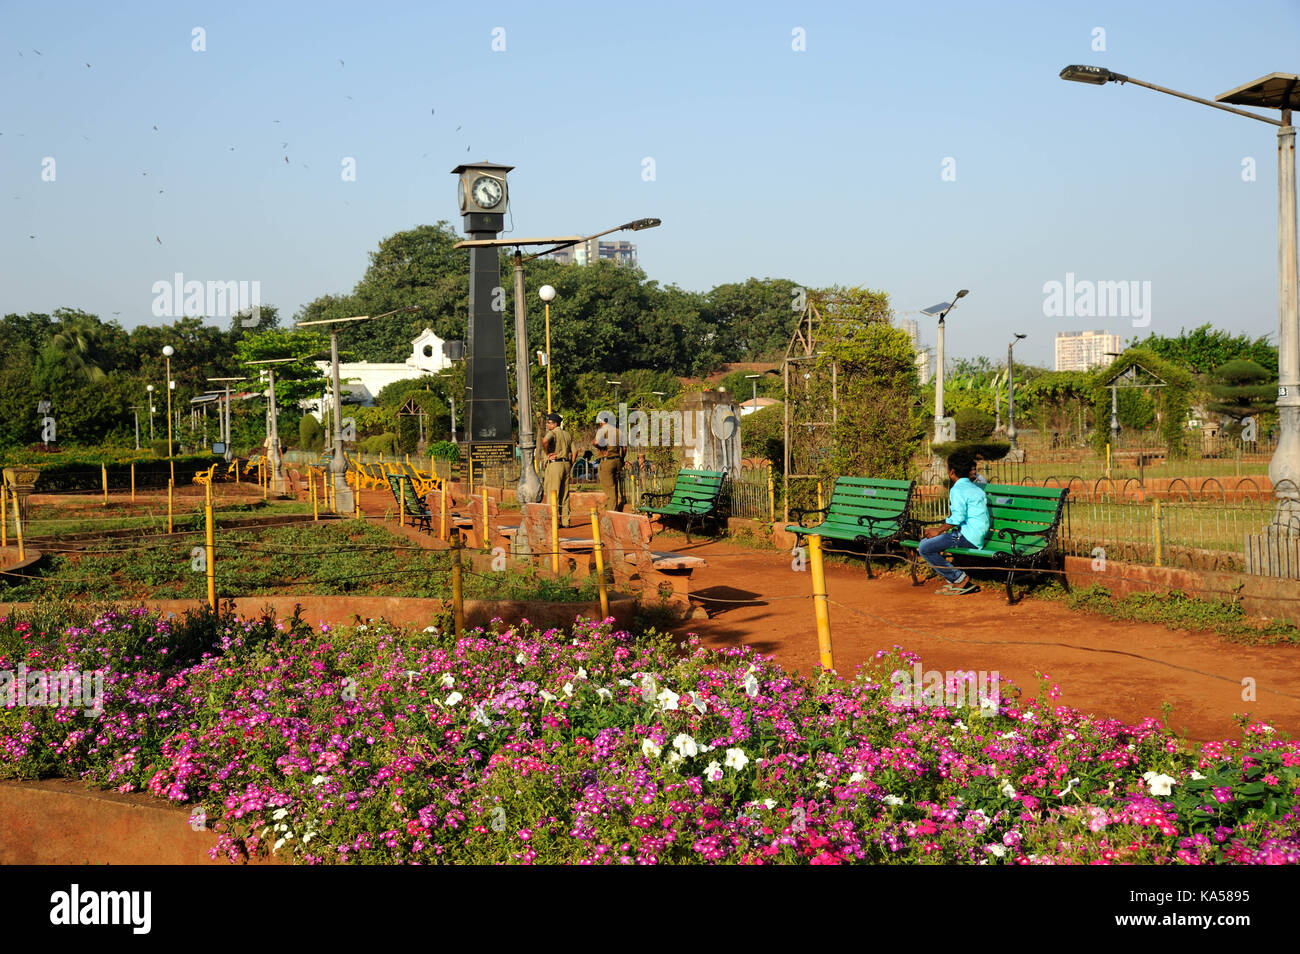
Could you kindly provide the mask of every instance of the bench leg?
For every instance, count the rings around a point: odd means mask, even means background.
[[[1006,596],[1008,605],[1015,605],[1016,601],[1014,597],[1013,583],[1016,571],[1015,565],[1013,565],[1008,569],[1005,587],[1006,587]]]
[[[874,579],[872,568],[872,558],[875,552],[873,546],[869,546],[864,561],[865,563],[866,575],[868,579]]]
[[[924,581],[919,578],[918,570],[920,569],[921,558],[918,550],[911,550],[911,556],[909,562],[909,568],[912,584],[914,586],[922,586]]]

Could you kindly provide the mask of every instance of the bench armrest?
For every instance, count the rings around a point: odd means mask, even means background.
[[[1016,556],[1021,555],[1020,538],[1025,537],[1043,538],[1054,537],[1054,530],[1047,530],[1029,531],[1012,528],[1003,528],[994,532],[996,536],[1008,540]]]
[[[684,494],[680,496],[680,500],[689,504],[703,504],[708,505],[709,510],[716,508],[720,496],[710,497],[697,497]]]
[[[829,506],[820,508],[792,508],[790,512],[791,516],[801,527],[806,526],[803,522],[803,517],[810,514],[821,513],[825,514],[829,510]]]
[[[857,520],[860,526],[866,526],[874,535],[876,531],[876,524],[892,522],[899,520],[899,517],[894,517],[876,516],[863,514],[858,516]],[[900,529],[904,526],[900,524]]]
[[[656,499],[665,500],[669,500],[672,496],[672,492],[661,493],[647,492],[643,492],[641,496],[641,506],[654,502]]]

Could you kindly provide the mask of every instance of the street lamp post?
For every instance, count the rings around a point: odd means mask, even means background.
[[[1015,460],[1023,458],[1023,452],[1019,450],[1016,444],[1017,431],[1015,426],[1014,411],[1014,378],[1013,353],[1014,343],[1028,336],[1016,332],[1013,339],[1008,346],[1008,417],[1007,436],[1010,447],[1008,459]]]
[[[1120,424],[1118,416],[1117,403],[1117,380],[1113,378],[1110,387],[1112,397],[1110,423],[1111,441],[1112,445],[1117,447],[1120,430]],[[1112,352],[1104,352],[1106,356],[1112,357],[1112,359],[1120,357],[1122,353]]]
[[[153,417],[155,410],[155,406],[153,402],[153,396],[154,386],[150,383],[146,388],[148,396],[149,408],[149,436],[151,443],[154,439],[154,428]]]
[[[949,436],[945,425],[944,410],[944,367],[945,317],[955,306],[958,301],[970,292],[966,289],[960,289],[951,302],[943,302],[922,310],[923,315],[938,316],[936,384],[935,399],[935,443],[942,443]]]
[[[521,472],[516,491],[520,501],[537,501],[541,487],[533,458],[536,446],[533,428],[531,405],[531,364],[528,360],[528,353],[523,266],[526,262],[616,231],[627,230],[637,231],[659,226],[662,221],[653,217],[636,220],[586,237],[572,237],[524,239],[474,239],[457,242],[454,248],[483,248],[513,246],[517,248],[514,257],[516,363],[517,407]],[[519,248],[528,245],[547,245],[551,247],[524,257]]]
[[[1272,73],[1217,96],[1214,102],[1093,66],[1071,65],[1061,70],[1060,79],[1101,86],[1109,82],[1128,83],[1277,126],[1278,160],[1278,275],[1279,321],[1278,338],[1279,375],[1277,405],[1280,431],[1278,445],[1269,465],[1269,476],[1278,501],[1272,525],[1291,533],[1300,521],[1300,292],[1298,288],[1295,147],[1295,130],[1291,123],[1293,109],[1300,107],[1300,74]],[[1280,120],[1222,104],[1226,103],[1278,109]]]
[[[619,402],[619,389],[622,385],[622,381],[613,381],[607,380],[605,383],[614,387],[614,404],[615,412],[616,416]]]
[[[274,365],[296,362],[297,358],[281,358],[245,362],[250,365],[266,365],[269,377],[267,434],[270,447],[267,452],[271,470],[271,491],[277,495],[282,494],[284,490],[280,444],[278,436],[278,417],[275,390]]]
[[[131,408],[133,412],[134,419],[135,441],[135,448],[138,452],[140,449],[140,440],[139,417],[138,412],[142,407],[133,405]]]
[[[173,457],[172,424],[172,392],[174,388],[174,382],[171,377],[170,370],[170,358],[174,353],[174,348],[170,345],[163,347],[163,354],[166,360],[167,394],[168,443],[168,458]]]
[[[408,306],[375,316],[364,315],[332,319],[323,319],[296,323],[295,327],[329,325],[331,340],[331,378],[333,426],[332,431],[332,455],[330,465],[331,476],[334,487],[335,511],[347,513],[355,511],[355,499],[346,479],[347,465],[344,457],[341,418],[341,397],[336,325],[343,322],[371,320],[399,313],[411,313],[419,310],[418,306]]]
[[[215,382],[223,385],[224,392],[222,412],[219,416],[220,427],[224,449],[224,458],[228,461],[232,458],[231,439],[231,418],[230,395],[230,383],[244,379],[240,377],[215,377],[206,379],[210,382]]]
[[[551,301],[556,297],[556,291],[553,286],[546,284],[539,289],[539,296],[545,304],[545,345],[546,367],[547,407],[548,414],[552,412],[551,355],[550,320],[549,310]]]
[[[749,374],[744,376],[751,380],[752,386],[751,413],[756,412],[757,408],[757,380],[763,375],[757,374]]]

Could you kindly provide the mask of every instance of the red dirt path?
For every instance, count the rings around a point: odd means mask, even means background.
[[[858,561],[852,565],[826,564],[833,649],[837,672],[848,678],[878,651],[897,645],[921,655],[925,669],[997,671],[1032,697],[1040,691],[1035,671],[1047,674],[1062,687],[1059,703],[1101,716],[1135,722],[1147,717],[1160,718],[1162,702],[1171,702],[1170,729],[1201,741],[1239,736],[1233,713],[1247,713],[1292,735],[1300,734],[1300,648],[1251,646],[1223,641],[1216,635],[1112,619],[1033,598],[1008,607],[1000,581],[985,578],[982,592],[962,597],[940,596],[935,591],[941,581],[914,588],[906,577],[882,576],[869,581]],[[681,538],[661,545],[707,557],[710,566],[696,571],[690,589],[710,616],[682,624],[674,631],[699,633],[707,647],[750,645],[786,667],[808,673],[818,665],[818,647],[809,572],[792,572],[789,555],[706,542],[688,545]],[[1256,679],[1256,702],[1242,701],[1242,678]]]

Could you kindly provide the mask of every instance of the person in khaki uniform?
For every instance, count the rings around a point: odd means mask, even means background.
[[[547,429],[541,440],[540,448],[545,457],[546,463],[543,475],[543,502],[549,503],[551,491],[555,492],[559,505],[561,526],[567,528],[570,524],[569,478],[572,461],[573,442],[569,434],[561,427],[562,419],[557,413],[549,413],[545,419]]]
[[[602,411],[596,418],[599,425],[592,443],[600,460],[599,469],[599,483],[604,493],[607,507],[617,511],[622,511],[625,501],[623,496],[622,477],[625,449],[611,411]]]

